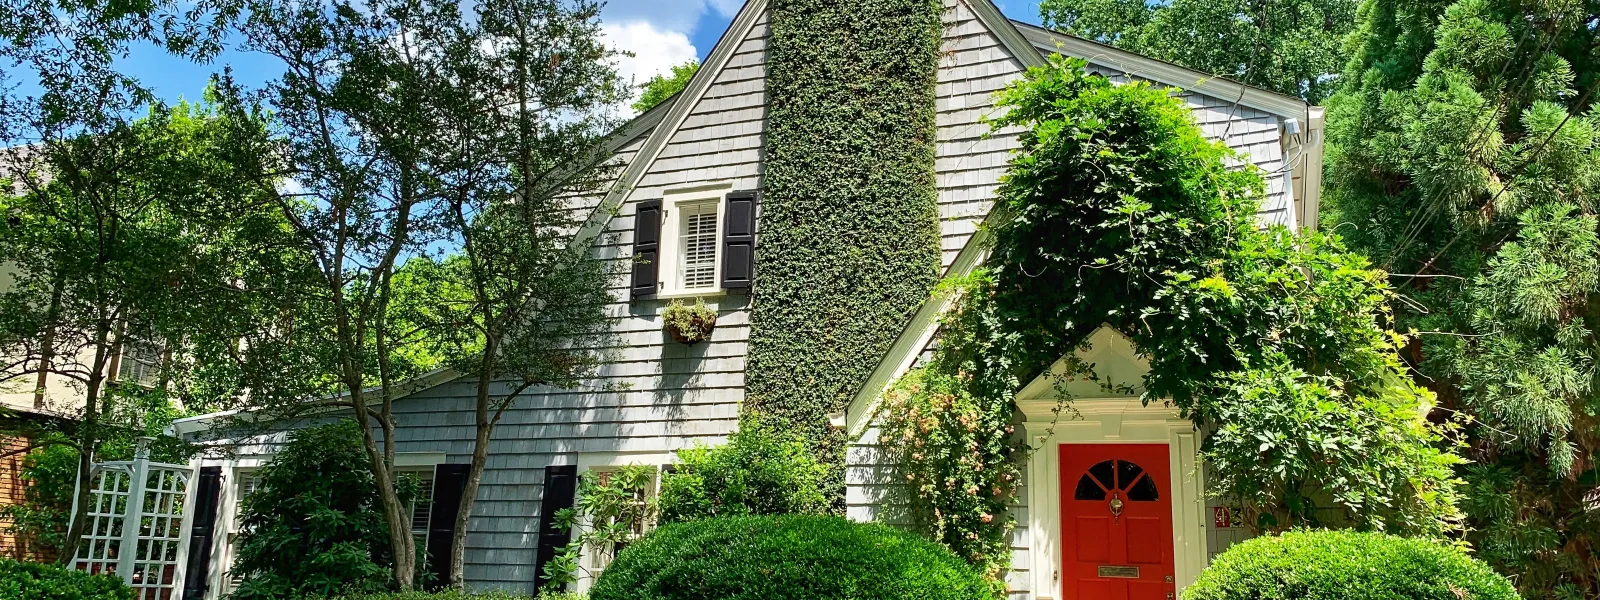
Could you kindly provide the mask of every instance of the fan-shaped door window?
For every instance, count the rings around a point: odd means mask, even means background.
[[[1132,502],[1154,502],[1159,500],[1158,488],[1155,482],[1143,468],[1132,462],[1121,460],[1108,460],[1096,464],[1088,469],[1080,478],[1076,486],[1074,500],[1101,501],[1112,495],[1123,497]]]

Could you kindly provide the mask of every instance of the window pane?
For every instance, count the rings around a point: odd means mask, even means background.
[[[680,254],[682,258],[679,277],[679,283],[682,289],[695,289],[714,288],[716,284],[715,277],[718,229],[717,216],[717,203],[679,205],[680,219]]]

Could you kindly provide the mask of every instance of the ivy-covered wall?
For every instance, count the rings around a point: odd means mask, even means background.
[[[768,89],[769,108],[757,272],[747,375],[746,411],[823,440],[827,432],[827,413],[841,411],[917,308],[927,298],[939,274],[940,259],[935,180],[935,87],[942,33],[940,0],[771,0]]]

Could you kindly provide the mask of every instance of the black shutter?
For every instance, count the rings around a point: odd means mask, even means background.
[[[632,295],[634,299],[652,297],[658,292],[661,239],[662,209],[662,200],[649,200],[638,203],[636,210],[634,234],[632,276],[631,285]]]
[[[758,193],[754,191],[740,191],[729,194],[726,199],[725,222],[725,232],[723,238],[723,256],[722,287],[726,289],[747,289],[752,286],[754,275],[756,211]]]
[[[539,520],[538,539],[535,570],[536,584],[535,596],[543,585],[545,578],[543,572],[546,564],[553,559],[558,551],[569,544],[572,531],[555,528],[555,518],[557,512],[574,506],[577,483],[577,467],[570,465],[546,467]]]
[[[194,513],[182,600],[199,600],[203,598],[209,586],[211,555],[215,536],[219,499],[221,488],[221,466],[201,467],[194,489]]]
[[[432,499],[430,506],[426,547],[428,572],[434,576],[430,586],[437,588],[448,585],[453,565],[451,561],[452,540],[456,530],[456,521],[463,497],[468,476],[471,466],[463,464],[440,464],[435,467]]]

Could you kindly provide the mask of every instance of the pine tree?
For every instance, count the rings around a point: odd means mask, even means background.
[[[1591,598],[1600,593],[1600,522],[1587,516],[1597,500],[1600,398],[1594,380],[1599,347],[1593,330],[1600,319],[1600,251],[1594,190],[1600,172],[1596,117],[1590,112],[1597,81],[1595,5],[1574,0],[1459,0],[1368,0],[1362,8],[1340,93],[1329,101],[1329,165],[1324,224],[1392,272],[1400,291],[1413,301],[1401,321],[1414,337],[1407,358],[1441,401],[1434,418],[1469,415],[1466,507],[1471,541],[1481,556],[1515,579],[1528,597]]]

